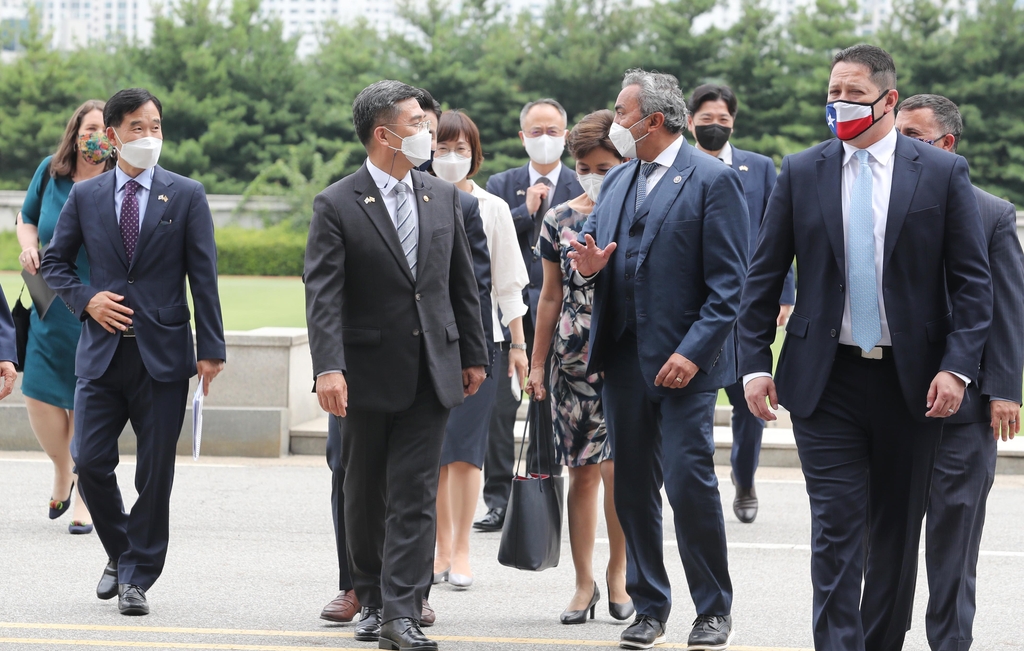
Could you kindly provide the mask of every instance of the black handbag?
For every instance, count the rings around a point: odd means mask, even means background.
[[[11,314],[15,325],[16,335],[16,352],[18,359],[15,365],[17,372],[23,372],[26,354],[30,324],[30,309],[24,306],[22,302],[22,297],[24,293],[24,286],[11,310]]]
[[[564,484],[563,477],[540,473],[540,455],[538,451],[538,472],[520,476],[518,470],[528,441],[524,441],[517,464],[498,552],[498,560],[500,564],[522,570],[539,571],[557,566],[560,558]],[[548,401],[530,401],[528,437],[553,437],[550,406]],[[538,449],[548,450],[548,456],[552,456],[550,445],[539,445]],[[553,467],[554,459],[550,459],[549,468]]]

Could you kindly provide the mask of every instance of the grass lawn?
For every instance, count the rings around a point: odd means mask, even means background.
[[[290,327],[305,327],[305,317],[303,285],[298,277],[221,276],[218,281],[226,330],[248,330],[267,326]],[[0,283],[10,305],[14,303],[23,284],[20,275],[15,272],[0,272]],[[773,348],[776,361],[781,349],[784,331],[780,329]],[[724,392],[719,392],[718,405],[729,404]]]

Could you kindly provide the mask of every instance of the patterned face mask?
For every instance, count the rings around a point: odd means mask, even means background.
[[[103,163],[106,159],[110,157],[114,151],[114,147],[102,131],[97,131],[91,134],[83,134],[79,136],[79,149],[84,160],[89,163],[96,165]]]

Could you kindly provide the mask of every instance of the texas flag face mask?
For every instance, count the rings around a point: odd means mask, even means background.
[[[874,102],[864,103],[841,101],[831,102],[826,105],[826,117],[829,128],[840,140],[846,141],[854,139],[863,133],[877,121],[874,115],[873,107],[888,94],[889,90],[885,90]]]

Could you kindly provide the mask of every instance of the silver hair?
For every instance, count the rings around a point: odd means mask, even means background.
[[[641,112],[645,117],[655,113],[663,113],[665,128],[671,133],[679,133],[686,127],[687,115],[686,101],[679,86],[677,78],[669,74],[645,71],[638,68],[628,70],[623,77],[622,89],[635,85],[639,87],[639,101]]]
[[[531,109],[539,105],[549,105],[555,107],[559,112],[563,121],[567,123],[567,112],[559,102],[551,98],[545,98],[529,102],[522,108],[520,115],[520,124],[521,128],[524,128],[525,119]]]

